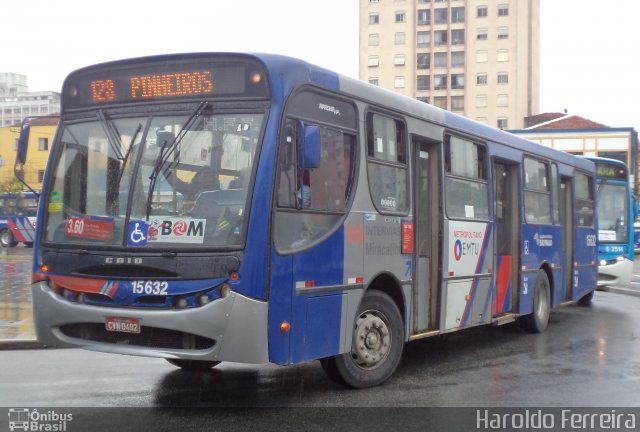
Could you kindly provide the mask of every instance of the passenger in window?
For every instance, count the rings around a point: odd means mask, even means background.
[[[304,173],[303,178],[303,184],[301,188],[297,192],[296,196],[298,203],[299,208],[311,208],[311,199],[310,176],[310,172],[307,168]]]

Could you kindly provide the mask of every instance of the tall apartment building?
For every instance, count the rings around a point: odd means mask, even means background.
[[[524,127],[524,118],[539,113],[539,0],[360,0],[360,50],[359,71],[360,79],[503,129],[518,129]]]
[[[48,91],[42,92],[29,92],[27,85],[27,76],[13,73],[0,73],[0,127],[20,124],[25,117],[31,116],[48,115],[60,112],[60,93]]]

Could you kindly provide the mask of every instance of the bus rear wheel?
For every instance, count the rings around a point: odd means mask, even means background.
[[[198,372],[206,371],[216,366],[221,362],[217,361],[192,360],[182,359],[166,359],[169,363],[182,369],[188,371],[200,371]]]
[[[541,333],[545,331],[548,325],[550,313],[551,300],[550,293],[550,285],[548,277],[544,270],[539,270],[535,282],[533,296],[533,312],[521,318],[525,329],[529,332],[534,333]]]
[[[12,247],[16,246],[18,242],[14,239],[13,235],[9,229],[5,229],[1,231],[0,232],[0,245],[3,247]]]
[[[397,305],[388,295],[380,291],[373,290],[366,293],[361,303],[356,320],[352,338],[352,346],[350,352],[321,360],[322,367],[329,378],[341,384],[354,388],[365,388],[379,385],[386,381],[393,373],[399,364],[402,355],[404,340],[404,326],[402,317]]]

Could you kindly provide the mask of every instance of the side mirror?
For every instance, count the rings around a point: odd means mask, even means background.
[[[27,118],[22,123],[20,135],[18,141],[18,146],[17,150],[16,163],[24,165],[26,162],[26,158],[30,133],[30,125],[27,121]]]
[[[318,168],[320,166],[321,150],[320,127],[315,125],[306,125],[300,121],[299,134],[299,139],[302,156],[301,162],[303,171],[306,169]]]

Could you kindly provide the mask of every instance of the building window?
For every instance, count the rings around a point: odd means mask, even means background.
[[[437,90],[446,90],[447,88],[447,75],[442,74],[444,75],[435,75],[434,78],[434,89]]]
[[[48,151],[48,138],[39,138],[38,141],[39,144],[38,145],[39,151]]]
[[[420,69],[429,69],[430,67],[430,53],[418,53],[417,56],[417,68]]]
[[[479,85],[487,85],[487,74],[485,73],[481,73],[476,75],[476,84]]]
[[[497,61],[500,62],[505,62],[509,61],[509,51],[506,49],[501,49],[497,51]]]
[[[434,67],[437,68],[446,68],[448,65],[448,53],[444,52],[437,52],[439,53],[434,53]]]
[[[499,129],[503,129],[503,130],[508,128],[508,120],[506,117],[502,117],[497,119],[497,126]]]
[[[451,77],[451,88],[454,89],[464,89],[464,74],[452,74]]]
[[[38,182],[41,183],[43,182],[44,178],[44,176],[45,170],[38,170]]]
[[[394,78],[394,87],[397,88],[404,88],[405,86],[405,77],[403,76],[399,76]]]
[[[487,107],[488,103],[488,99],[487,95],[477,95],[476,98],[476,107],[481,108]]]
[[[488,15],[488,6],[478,6],[477,9],[477,17],[487,17]]]
[[[395,35],[395,45],[404,45],[406,42],[406,33],[402,32],[396,32]]]
[[[371,78],[367,81],[372,85],[379,86],[379,79],[377,78]]]
[[[430,76],[428,75],[418,75],[417,78],[417,89],[420,91],[426,91],[430,90]]]
[[[379,57],[377,56],[369,56],[368,61],[368,67],[378,67],[379,65]]]
[[[507,4],[503,4],[498,6],[498,16],[508,16],[509,14],[509,7]]]
[[[404,54],[396,54],[394,58],[394,65],[397,66],[404,66],[406,62],[406,58]]]
[[[496,101],[496,105],[499,107],[508,107],[509,105],[509,98],[507,94],[498,94],[497,97]]]
[[[427,31],[421,31],[417,33],[417,46],[420,48],[430,47],[431,45],[431,33]]]
[[[379,34],[370,34],[368,38],[368,45],[371,46],[378,46],[379,44]]]
[[[452,52],[451,55],[451,66],[454,67],[464,67],[464,60],[465,56],[464,55],[464,51],[460,51],[456,52]]]
[[[508,27],[499,27],[498,30],[498,39],[508,39],[509,35],[509,31]]]
[[[476,62],[481,63],[488,62],[488,51],[486,50],[478,50],[476,54]]]
[[[418,10],[417,24],[420,25],[429,25],[431,21],[431,19],[430,10],[422,9]]]
[[[464,29],[459,29],[457,30],[451,30],[451,38],[452,42],[450,42],[454,45],[460,44],[464,44],[465,40],[465,33]]]
[[[430,102],[429,97],[417,97],[417,100],[425,103],[429,103]]]
[[[374,25],[379,24],[379,14],[375,13],[376,14],[370,14],[369,17],[369,25]]]
[[[500,84],[504,84],[502,85],[508,84],[508,73],[504,72],[500,73],[498,73],[497,78],[497,83]]]
[[[464,23],[465,17],[465,11],[464,7],[455,7],[451,9],[451,19],[452,23]]]
[[[445,45],[449,44],[448,43],[448,32],[445,30],[439,30],[434,32],[434,41],[436,46]]]
[[[398,23],[404,23],[406,20],[406,14],[404,11],[400,11],[395,13],[395,22]]]
[[[439,8],[441,9],[434,9],[434,23],[437,24],[446,24],[448,21],[448,9],[444,8]]]
[[[488,38],[488,29],[486,28],[481,28],[477,29],[476,39],[479,40],[487,40]]]
[[[433,98],[433,105],[440,108],[445,109],[447,109],[447,97],[445,96],[438,96]]]
[[[451,110],[455,112],[459,112],[464,111],[464,96],[452,96],[451,99]]]

